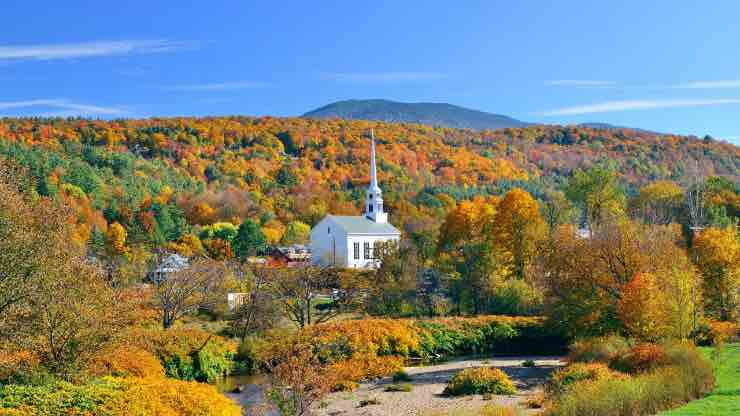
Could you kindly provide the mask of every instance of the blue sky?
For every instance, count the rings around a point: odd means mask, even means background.
[[[27,115],[79,115],[102,118],[189,115],[296,115],[333,101],[352,98],[383,98],[404,101],[447,102],[534,122],[553,123],[602,122],[684,134],[710,135],[740,143],[740,2],[652,1],[591,2],[501,1],[383,1],[361,2],[333,1],[145,1],[97,2],[89,1],[3,1],[0,40],[0,116]]]

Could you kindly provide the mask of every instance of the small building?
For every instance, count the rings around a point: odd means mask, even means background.
[[[377,178],[374,136],[371,140],[371,180],[367,191],[365,203],[365,210],[362,216],[342,216],[328,215],[314,226],[310,234],[311,244],[311,259],[314,264],[354,268],[372,268],[378,266],[378,255],[379,247],[390,241],[398,243],[402,232],[388,222],[388,214],[384,212],[382,194]]]
[[[228,310],[233,312],[243,305],[247,302],[248,293],[228,293],[227,296]]]
[[[311,261],[311,249],[305,245],[295,244],[294,245],[281,247],[275,247],[272,253],[273,260],[275,263],[291,267]]]
[[[186,269],[190,267],[190,263],[189,259],[179,254],[174,254],[170,254],[163,257],[158,264],[156,264],[154,269],[150,271],[147,275],[148,280],[154,283],[165,281],[169,274],[175,273]]]

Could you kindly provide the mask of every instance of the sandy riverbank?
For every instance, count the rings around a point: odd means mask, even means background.
[[[393,384],[389,377],[374,382],[362,383],[356,391],[333,393],[324,400],[325,406],[317,410],[317,414],[323,416],[392,416],[396,415],[425,416],[460,409],[479,409],[488,404],[493,403],[509,406],[519,406],[524,409],[523,402],[538,391],[550,372],[564,364],[559,357],[497,357],[490,359],[462,359],[450,361],[441,364],[418,367],[409,367],[405,369],[412,378],[411,384],[413,388],[411,392],[384,392],[386,384]],[[455,398],[447,397],[441,395],[449,378],[462,369],[481,366],[495,366],[506,372],[518,388],[518,394],[510,396],[496,396],[491,400],[484,400],[481,395],[468,396]],[[521,367],[522,361],[533,359],[537,365],[532,368]],[[380,403],[360,407],[360,401],[374,399]],[[528,409],[526,412],[537,413]]]

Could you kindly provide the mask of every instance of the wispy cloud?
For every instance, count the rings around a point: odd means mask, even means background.
[[[243,81],[237,81],[235,82],[210,83],[198,84],[176,85],[164,87],[165,89],[175,91],[224,91],[246,89],[264,88],[272,86],[271,84],[263,82]]]
[[[736,104],[740,104],[740,98],[732,98],[730,99],[669,99],[609,101],[600,103],[578,106],[566,107],[543,112],[542,115],[547,116],[563,116],[610,112],[667,108],[694,107]]]
[[[129,111],[121,108],[113,107],[108,107],[93,105],[76,103],[63,99],[37,99],[33,100],[11,101],[0,102],[0,111],[35,108],[46,109],[39,112],[33,112],[29,113],[24,110],[23,115],[50,116],[119,116],[130,115]]]
[[[617,87],[625,89],[725,89],[740,88],[740,80],[704,80],[683,82],[672,84],[640,84],[618,83],[613,81],[599,80],[551,80],[543,82],[545,86],[585,87]]]
[[[184,49],[195,48],[199,45],[195,42],[160,40],[124,40],[122,41],[101,41],[78,43],[31,45],[16,45],[0,46],[0,60],[53,60],[116,55],[161,53]]]
[[[321,73],[321,79],[345,82],[390,82],[413,81],[418,81],[439,80],[447,77],[445,74],[433,72],[378,72],[374,73]]]
[[[598,87],[613,86],[617,83],[612,81],[599,80],[551,80],[543,82],[547,86],[563,86],[586,87]]]
[[[693,81],[674,85],[673,87],[683,89],[721,89],[740,88],[740,80],[716,80],[712,81]]]

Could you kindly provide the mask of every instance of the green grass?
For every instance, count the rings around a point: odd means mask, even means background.
[[[659,414],[665,416],[697,416],[720,415],[740,415],[740,343],[727,344],[720,360],[715,362],[716,382],[716,389],[710,396],[692,402],[679,408]],[[707,358],[711,358],[712,348],[700,348]]]

